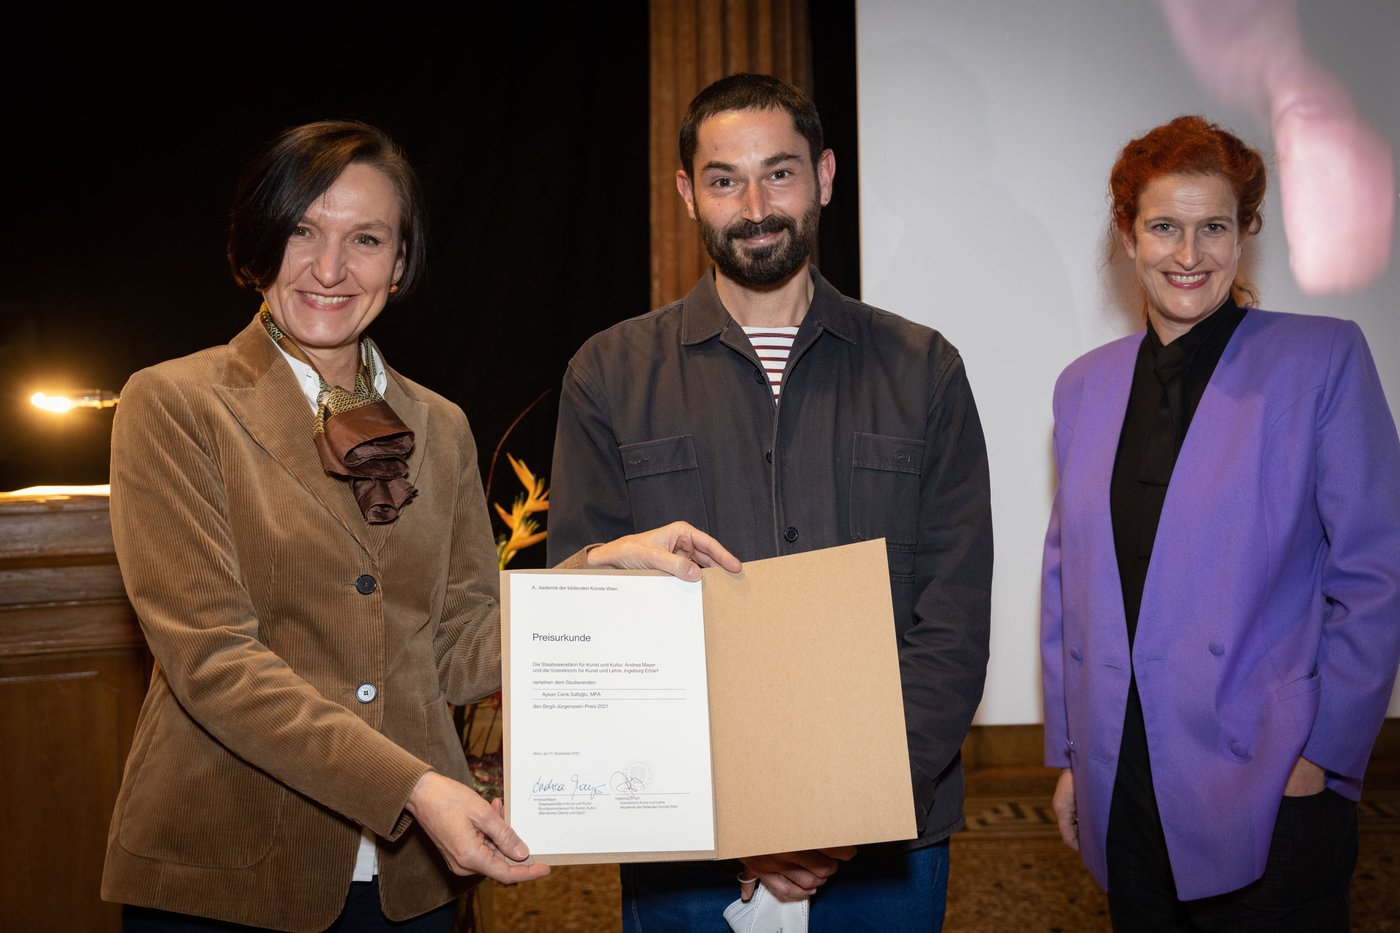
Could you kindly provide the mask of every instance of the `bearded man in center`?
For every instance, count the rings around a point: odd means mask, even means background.
[[[564,378],[553,466],[549,551],[550,565],[585,546],[681,519],[711,533],[742,560],[757,560],[883,537],[887,548],[918,838],[904,842],[764,855],[733,861],[623,865],[623,928],[631,932],[729,929],[721,913],[735,898],[766,897],[808,904],[809,930],[937,930],[942,926],[949,868],[948,837],[964,824],[960,748],[982,695],[988,654],[992,537],[985,441],[962,358],[939,332],[838,293],[811,264],[821,210],[832,198],[835,163],[814,104],[802,91],[771,75],[733,74],[707,87],[691,102],[681,128],[677,188],[714,264],[685,298],[595,335],[575,355]],[[852,806],[859,806],[861,761],[850,762]]]

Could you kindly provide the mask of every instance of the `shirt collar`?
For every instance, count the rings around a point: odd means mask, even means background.
[[[1193,325],[1189,331],[1165,346],[1149,321],[1145,343],[1152,357],[1154,369],[1164,385],[1185,371],[1195,366],[1198,357],[1205,347],[1216,345],[1222,350],[1244,315],[1244,310],[1239,307],[1228,293],[1223,304],[1209,316]]]
[[[273,340],[279,352],[289,365],[296,380],[313,412],[316,410],[321,381],[320,377],[313,368],[289,355]],[[382,396],[387,387],[388,380],[382,357],[373,341],[370,341],[370,350],[375,362],[374,388]]]
[[[713,268],[705,273],[682,302],[682,344],[688,346],[715,339],[730,323],[737,327],[717,294]],[[814,287],[812,302],[801,324],[801,330],[819,327],[852,344],[856,343],[856,328],[846,305],[846,298],[823,278],[815,267],[809,265],[808,270]]]
[[[1233,330],[1233,326],[1243,314],[1231,295],[1227,294],[1226,298],[1219,308],[1202,320],[1193,325],[1188,331],[1166,346],[1179,345],[1188,353],[1192,353],[1217,333],[1228,326]],[[1163,349],[1164,344],[1149,321],[1147,329],[1149,343],[1154,354]]]

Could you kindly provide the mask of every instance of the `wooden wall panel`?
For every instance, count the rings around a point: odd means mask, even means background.
[[[89,655],[0,660],[0,787],[0,815],[11,839],[0,862],[0,925],[8,930],[98,931],[119,929],[120,906],[101,902],[99,891],[108,826],[147,680],[140,652],[116,651]]]
[[[139,627],[123,591],[113,551],[105,497],[50,498],[0,496],[0,824],[8,828],[8,842],[0,848],[0,931],[116,931],[121,908],[100,900],[100,881],[111,814],[149,676],[151,663]]]
[[[718,78],[741,70],[775,74],[810,92],[812,88],[807,0],[650,0],[651,76],[650,135],[651,305],[659,306],[684,296],[710,264],[697,231],[676,191],[675,174],[678,168],[677,137],[684,109],[697,92]]]

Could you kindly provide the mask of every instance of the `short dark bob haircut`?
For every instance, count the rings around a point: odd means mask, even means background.
[[[230,215],[227,254],[234,279],[240,285],[264,291],[276,281],[289,237],[314,200],[322,195],[350,164],[368,164],[386,173],[398,194],[404,267],[391,300],[403,297],[423,274],[425,262],[426,217],[417,176],[397,145],[380,129],[358,121],[321,121],[294,127],[283,132],[245,168],[236,189]]]
[[[790,115],[797,130],[808,141],[812,165],[816,167],[824,148],[822,123],[814,103],[803,91],[783,79],[767,74],[737,73],[720,79],[703,89],[690,103],[682,120],[679,137],[679,151],[682,167],[693,178],[699,126],[706,118],[731,111],[782,109]]]

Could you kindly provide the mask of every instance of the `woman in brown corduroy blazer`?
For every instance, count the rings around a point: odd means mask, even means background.
[[[125,930],[202,930],[200,917],[288,931],[387,929],[388,922],[420,917],[420,929],[451,929],[450,901],[478,872],[508,882],[537,878],[549,869],[519,864],[527,849],[493,807],[465,786],[466,762],[447,707],[484,697],[501,682],[496,558],[468,422],[457,406],[389,369],[361,332],[422,270],[422,213],[412,171],[387,136],[360,123],[317,123],[288,131],[248,170],[235,202],[228,250],[236,279],[263,292],[265,310],[228,344],[138,372],[125,387],[113,435],[111,511],[116,548],[127,590],[157,663],[126,769],[109,836],[103,896],[125,904]],[[739,568],[728,552],[689,526],[676,525],[580,552],[571,565],[651,566],[698,580],[698,564]],[[378,867],[374,881],[351,885],[358,857]]]

